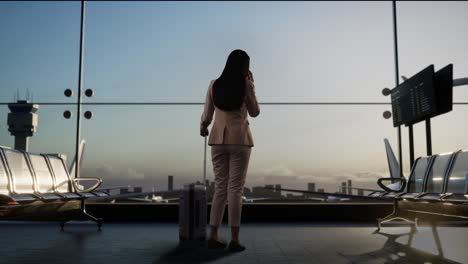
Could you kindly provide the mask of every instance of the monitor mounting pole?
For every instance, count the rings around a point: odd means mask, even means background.
[[[409,136],[409,145],[410,163],[410,168],[412,168],[414,163],[415,158],[414,155],[414,139],[413,130],[413,126],[412,124],[408,126]]]
[[[431,123],[430,118],[427,118],[425,123],[426,125],[426,140],[427,156],[431,156],[432,154],[432,147],[431,130]]]

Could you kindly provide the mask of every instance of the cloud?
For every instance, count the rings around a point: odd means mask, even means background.
[[[132,168],[128,168],[120,169],[108,164],[103,164],[97,166],[93,168],[84,168],[82,173],[86,176],[120,180],[124,179],[135,180],[141,180],[145,179],[145,174],[137,171],[137,170]]]
[[[266,176],[261,179],[266,183],[271,182],[276,182],[280,181],[285,182],[299,181],[304,180],[299,176],[276,176],[270,175],[272,176]]]
[[[263,174],[264,175],[268,177],[268,176],[273,175],[277,175],[290,176],[294,174],[293,170],[289,169],[289,168],[282,164],[280,164],[269,168],[268,168],[261,170]]]
[[[296,183],[310,181],[310,177],[305,176],[301,176],[294,172],[294,171],[283,164],[279,164],[272,167],[268,168],[261,169],[256,172],[249,173],[248,177],[248,181],[254,183],[261,185],[275,183]]]
[[[249,173],[247,180],[247,185],[254,186],[263,186],[266,184],[282,184],[283,187],[304,189],[307,188],[307,183],[314,182],[317,187],[325,187],[326,190],[333,191],[340,186],[342,182],[353,181],[353,185],[365,188],[378,188],[376,184],[378,178],[387,177],[388,173],[384,171],[321,171],[302,173],[303,174],[297,173],[283,165],[277,165],[277,166],[255,172]]]
[[[363,180],[367,180],[374,179],[376,180],[385,176],[381,173],[375,172],[358,172],[353,174],[354,177]]]

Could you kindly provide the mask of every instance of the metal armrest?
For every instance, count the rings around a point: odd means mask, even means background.
[[[453,193],[445,193],[441,198],[441,200],[444,200],[448,198],[449,197],[453,196]]]
[[[98,178],[84,177],[80,177],[82,178],[74,178],[73,180],[73,184],[75,188],[78,192],[90,192],[94,190],[99,187],[102,183],[102,179]],[[86,189],[82,190],[80,189],[81,187],[79,184],[80,181],[96,181],[96,183],[92,186]]]
[[[414,197],[415,200],[418,200],[423,198],[428,195],[434,194],[435,193],[423,192],[425,193],[421,193]],[[440,201],[440,196],[439,199]]]
[[[400,197],[404,195],[407,193],[402,192],[400,193],[395,195],[395,198],[402,198]]]
[[[388,192],[401,192],[405,189],[406,185],[406,179],[402,177],[400,178],[395,178],[389,177],[391,178],[381,178],[377,180],[377,184],[384,190]],[[402,182],[401,186],[399,190],[394,190],[389,188],[382,183],[382,181],[398,181]]]

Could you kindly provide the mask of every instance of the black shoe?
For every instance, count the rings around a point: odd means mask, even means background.
[[[231,241],[229,244],[229,251],[233,252],[237,252],[244,251],[246,249],[245,246],[242,245],[237,242]]]
[[[226,243],[224,243],[220,241],[218,241],[214,239],[208,239],[207,243],[208,249],[224,249],[226,247]]]

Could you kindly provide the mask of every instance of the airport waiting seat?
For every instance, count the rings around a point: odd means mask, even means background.
[[[459,219],[468,220],[468,150],[462,150],[457,152],[440,154],[431,156],[418,158],[414,164],[405,190],[401,192],[390,192],[381,196],[392,198],[394,202],[394,209],[392,213],[384,218],[378,220],[379,229],[383,223],[398,219],[413,223],[417,226],[417,217],[413,220],[401,216],[405,212],[415,214],[429,219],[433,216],[453,217]]]
[[[68,173],[61,155],[52,154],[48,154],[43,156],[45,156],[49,162],[51,170],[56,180],[56,189],[60,194],[66,198],[73,199],[80,197],[87,197],[85,198],[96,197],[109,196],[108,192],[96,190],[97,186],[98,188],[102,180],[95,178],[85,178],[71,179],[71,177]],[[98,180],[95,185],[89,188],[85,189],[81,189],[79,186],[79,180],[94,180],[96,179]]]
[[[432,157],[432,165],[428,166],[425,178],[425,185],[424,192],[416,198],[422,201],[440,201],[441,198],[445,196],[444,185],[447,173],[446,170],[450,169],[450,163],[457,153],[448,153],[444,154],[436,155]]]
[[[468,151],[461,151],[455,158],[452,163],[451,170],[447,180],[446,185],[445,195],[440,199],[445,202],[458,203],[468,203]]]
[[[33,195],[34,191],[34,184],[33,180],[32,175],[27,164],[25,155],[20,152],[7,150],[8,151],[2,151],[2,165],[8,183],[3,191],[5,194],[2,196],[7,196],[11,199],[10,203],[17,202],[31,202],[35,201],[39,198]]]
[[[78,178],[73,179],[68,173],[63,156],[58,154],[34,154],[3,147],[0,147],[0,206],[10,205],[23,206],[34,203],[36,209],[41,204],[47,205],[52,203],[63,204],[72,201],[80,201],[81,204],[79,209],[81,216],[96,222],[100,228],[101,224],[100,220],[86,213],[85,205],[84,201],[89,198],[98,197],[109,196],[109,192],[96,190],[102,182],[99,178]],[[84,190],[80,184],[82,180],[89,181],[95,181],[94,185]],[[62,220],[62,229],[64,224],[67,220]]]
[[[421,157],[416,160],[413,166],[406,184],[406,180],[400,179],[400,180],[404,181],[402,190],[391,190],[384,184],[382,180],[389,181],[394,181],[394,178],[383,178],[378,180],[378,185],[386,191],[376,191],[369,194],[369,196],[374,197],[379,197],[385,199],[393,200],[399,198],[411,199],[417,197],[421,194],[423,186],[425,172],[428,165],[432,160],[432,156],[428,157]]]
[[[424,180],[425,182],[427,168],[431,165],[433,160],[433,156],[429,156],[427,157],[421,157],[416,160],[414,164],[407,183],[407,188],[404,192],[394,195],[394,197],[401,199],[413,200],[422,195],[424,186]]]

